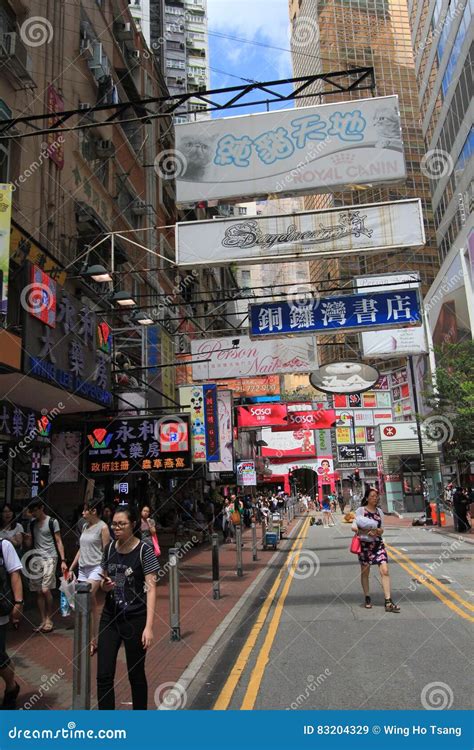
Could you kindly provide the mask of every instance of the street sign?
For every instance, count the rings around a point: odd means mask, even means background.
[[[418,290],[412,289],[401,292],[392,291],[378,292],[368,292],[352,295],[342,295],[319,298],[310,298],[302,304],[286,301],[274,303],[255,304],[249,306],[250,330],[251,338],[271,337],[320,332],[380,330],[422,325],[422,317],[420,300]]]

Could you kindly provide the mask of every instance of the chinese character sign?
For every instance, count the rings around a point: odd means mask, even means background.
[[[191,421],[191,442],[192,460],[196,463],[219,461],[219,432],[217,402],[217,387],[211,383],[203,386],[183,386],[179,388],[181,405],[189,408]]]
[[[155,471],[162,472],[179,472],[192,468],[191,454],[189,447],[189,415],[180,414],[159,418],[149,415],[139,418],[116,419],[100,423],[96,422],[86,425],[85,474],[92,476],[103,474],[124,474]]]
[[[421,326],[422,320],[418,290],[407,290],[403,292],[384,292],[326,297],[315,299],[308,299],[304,305],[295,305],[288,302],[256,304],[249,307],[251,337],[255,338],[302,333],[334,331],[355,331],[384,329],[392,327]]]
[[[328,188],[347,184],[387,182],[403,179],[406,175],[397,96],[389,96],[276,111],[248,116],[233,117],[176,125],[176,148],[182,157],[183,167],[177,180],[177,198],[179,202],[187,202],[284,192],[327,192]]]

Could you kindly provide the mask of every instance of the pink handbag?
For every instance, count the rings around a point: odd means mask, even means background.
[[[350,552],[354,554],[360,554],[361,550],[361,542],[359,537],[358,534],[355,534],[351,542],[350,548]]]
[[[161,551],[156,533],[151,535],[154,551],[156,556],[158,557],[161,555]]]

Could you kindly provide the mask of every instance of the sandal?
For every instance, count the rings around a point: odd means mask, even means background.
[[[386,599],[385,602],[385,610],[386,612],[399,613],[400,611],[400,607],[393,602],[392,599]]]
[[[50,633],[54,630],[54,626],[53,623],[47,623],[42,627],[41,627],[39,632],[44,633]]]
[[[372,607],[371,598],[370,596],[366,596],[365,599],[365,605],[364,605],[366,609],[371,609]]]

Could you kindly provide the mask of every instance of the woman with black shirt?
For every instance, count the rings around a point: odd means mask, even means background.
[[[122,642],[124,642],[129,680],[131,685],[133,710],[147,710],[148,689],[145,672],[145,655],[153,640],[153,624],[156,596],[156,574],[159,564],[152,548],[140,540],[135,534],[139,526],[138,518],[129,506],[120,506],[114,513],[112,525],[116,538],[105,548],[102,563],[103,578],[101,586],[107,595],[99,627],[97,684],[99,710],[115,710],[114,679],[118,652]]]

